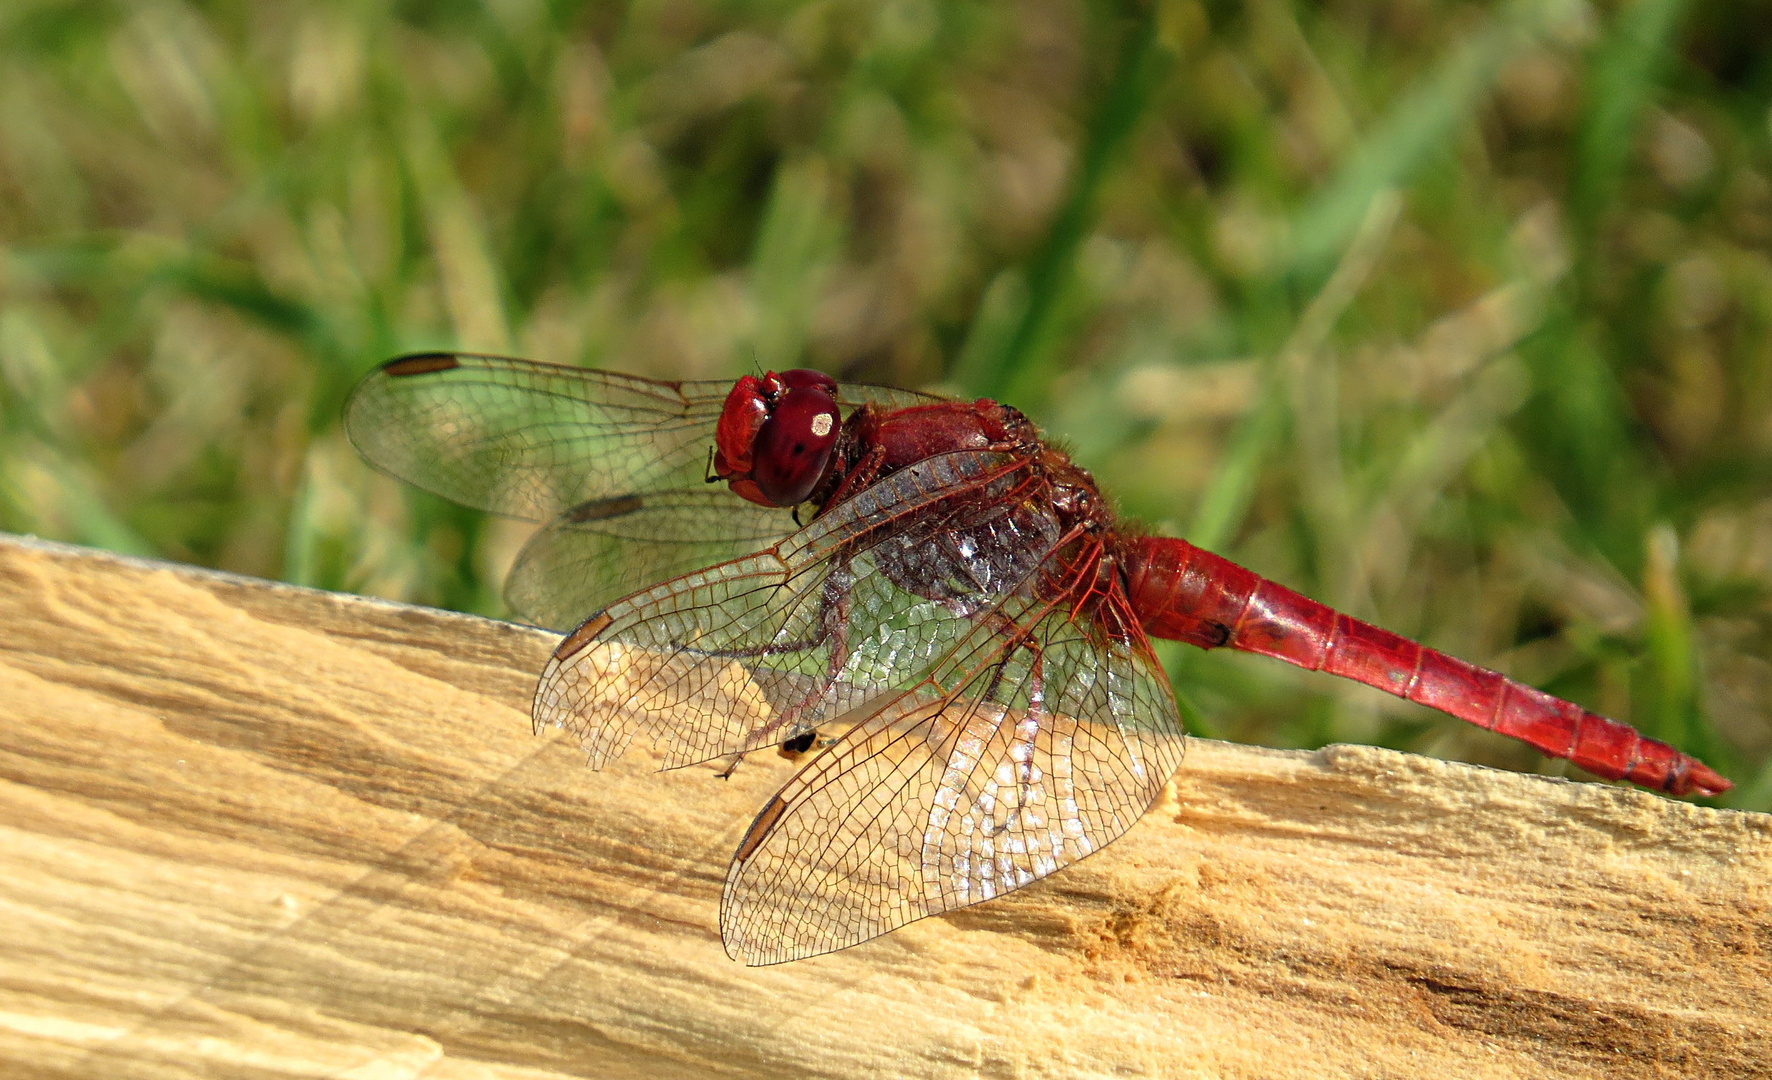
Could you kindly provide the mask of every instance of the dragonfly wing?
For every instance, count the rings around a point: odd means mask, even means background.
[[[733,384],[731,380],[667,381],[503,357],[458,353],[409,355],[389,362],[360,382],[345,407],[345,427],[355,447],[380,470],[466,506],[534,521],[545,521],[589,501],[688,488],[702,482],[719,417]],[[850,408],[870,401],[888,409],[940,400],[917,392],[861,385],[839,386],[839,401]],[[728,495],[729,506],[742,501]]]
[[[702,485],[692,489],[597,499],[570,509],[534,535],[523,548],[505,583],[505,596],[511,609],[541,626],[562,631],[573,628],[590,614],[645,586],[765,548],[782,539],[795,526],[789,510],[762,507],[733,497],[726,488]]]
[[[1165,676],[1116,585],[1095,615],[1074,618],[1075,597],[1006,599],[997,611],[1014,635],[979,619],[918,685],[892,699],[794,777],[765,808],[744,838],[729,871],[722,901],[722,933],[730,956],[752,965],[783,962],[854,945],[915,920],[1000,896],[1093,853],[1125,832],[1151,805],[1181,762],[1182,729]],[[1109,624],[1126,628],[1117,636],[1104,633]]]
[[[935,456],[889,476],[831,509],[805,528],[764,551],[691,573],[617,601],[569,634],[543,671],[532,711],[538,729],[555,724],[575,733],[596,767],[620,754],[637,735],[648,736],[669,769],[781,742],[922,679],[929,665],[970,632],[971,624],[947,603],[905,590],[885,571],[946,523],[1000,514],[1033,475],[1030,462],[984,451]],[[1019,583],[1019,576],[981,587],[980,595]],[[1036,548],[1030,562],[1037,564],[1047,552]]]
[[[529,520],[547,521],[569,508],[601,498],[691,487],[700,482],[730,381],[671,382],[501,357],[446,353],[403,357],[385,364],[356,387],[344,411],[346,431],[356,447],[376,468],[464,505]]]
[[[939,395],[877,384],[839,383],[836,400],[843,406],[857,406],[869,402],[881,410],[889,411],[953,400]]]

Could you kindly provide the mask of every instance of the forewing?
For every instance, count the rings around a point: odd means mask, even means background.
[[[345,408],[345,427],[354,445],[376,468],[466,506],[542,522],[591,500],[690,488],[702,482],[717,423],[732,380],[667,381],[503,357],[458,353],[406,356],[385,364],[356,387]],[[913,392],[865,386],[841,386],[838,399],[848,407],[872,400],[887,410],[938,399]]]
[[[896,387],[862,383],[838,383],[837,398],[840,405],[850,407],[871,403],[879,410],[888,411],[936,403],[952,399],[933,394]]]
[[[400,358],[385,365],[358,385],[346,406],[345,427],[353,443],[372,464],[395,476],[464,505],[530,520],[547,521],[568,508],[599,498],[689,487],[700,481],[730,381],[670,382],[508,358],[465,354],[434,354]]]
[[[544,669],[532,711],[538,729],[555,724],[575,733],[596,768],[618,755],[638,734],[649,738],[671,768],[780,742],[925,677],[928,667],[972,629],[949,605],[900,588],[882,568],[882,559],[902,558],[902,545],[956,520],[975,521],[1013,505],[1033,474],[1028,462],[986,452],[963,452],[928,458],[861,491],[787,539],[763,552],[691,573],[615,602],[570,634]]]
[[[722,902],[722,933],[730,956],[752,965],[779,963],[854,945],[917,919],[1000,896],[1091,854],[1123,834],[1150,806],[1181,762],[1183,733],[1166,679],[1116,586],[1094,615],[1074,616],[1074,596],[1042,601],[1017,596],[1004,600],[995,619],[979,619],[919,685],[896,697],[796,775],[757,817],[731,864]],[[1025,632],[1025,638],[1002,632],[1007,624]]]
[[[588,615],[641,588],[772,546],[795,526],[789,510],[762,507],[733,497],[724,486],[702,485],[694,489],[598,499],[571,509],[531,537],[518,557],[504,586],[508,606],[534,624],[561,631],[573,628]]]

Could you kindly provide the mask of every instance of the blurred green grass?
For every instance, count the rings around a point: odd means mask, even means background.
[[[497,615],[499,579],[525,532],[405,490],[361,466],[339,433],[338,410],[352,382],[380,359],[411,348],[460,347],[682,377],[806,363],[857,378],[1004,396],[1069,443],[1132,517],[1181,533],[1326,601],[1615,716],[1700,754],[1741,783],[1732,805],[1772,807],[1772,4],[1752,3],[1164,3],[477,3],[272,5],[11,1],[0,22],[0,528]],[[1253,658],[1192,655],[1164,652],[1200,729],[1275,746],[1363,740],[1513,768],[1552,768],[1524,748],[1364,690]]]

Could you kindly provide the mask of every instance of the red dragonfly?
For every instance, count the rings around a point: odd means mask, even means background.
[[[740,842],[725,882],[720,921],[728,954],[751,965],[782,962],[855,945],[916,919],[989,899],[1048,875],[1117,839],[1156,799],[1182,760],[1184,731],[1150,637],[1244,650],[1349,678],[1512,737],[1597,775],[1678,795],[1723,793],[1731,783],[1695,759],[1624,725],[1335,611],[1185,541],[1120,527],[1092,480],[1010,406],[837,381],[807,369],[722,381],[671,382],[490,356],[432,353],[391,360],[355,389],[344,418],[352,442],[378,468],[462,504],[545,523],[519,556],[506,587],[512,608],[545,626],[571,629],[542,673],[533,703],[534,724],[569,729],[598,768],[643,735],[671,769],[776,745],[806,746],[819,728],[844,729],[768,802]]]

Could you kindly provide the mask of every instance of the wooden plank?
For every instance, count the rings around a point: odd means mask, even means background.
[[[1691,806],[1635,791],[1522,776],[1353,746],[1306,754],[1196,741],[1170,795],[1119,844],[1046,882],[836,955],[753,970],[727,960],[717,934],[718,889],[739,833],[792,766],[763,752],[724,782],[704,767],[659,775],[643,751],[594,773],[567,742],[530,735],[527,700],[553,636],[497,622],[9,538],[0,539],[0,888],[8,930],[0,955],[0,1057],[11,1076],[541,1077],[802,1076],[1547,1077],[1765,1075],[1772,1065],[1772,817]]]

